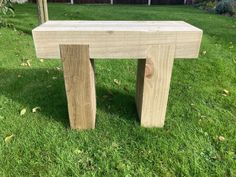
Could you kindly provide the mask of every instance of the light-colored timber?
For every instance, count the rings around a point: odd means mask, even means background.
[[[60,58],[59,44],[82,44],[89,45],[90,49],[90,57],[93,58],[131,58],[130,59],[145,58],[147,53],[148,46],[162,44],[174,44],[176,48],[175,53],[175,58],[195,58],[198,56],[202,34],[202,30],[182,21],[48,21],[33,30],[33,35],[37,57],[42,58]]]
[[[164,125],[165,116],[168,98],[170,82],[171,78],[172,68],[174,60],[175,47],[172,43],[168,45],[166,44],[164,45],[156,45],[149,48],[146,60],[138,60],[137,82],[136,89],[136,101],[138,113],[141,121],[141,125],[145,127],[163,127]]]
[[[95,128],[96,103],[95,84],[93,65],[89,57],[89,45],[60,45],[61,56],[63,64],[64,75],[66,92],[67,96],[69,116],[70,120],[70,125],[72,129],[91,129]]]
[[[202,30],[182,21],[49,21],[32,30],[37,57],[42,58],[50,58],[54,59],[62,58],[64,70],[64,75],[71,129],[90,129],[95,127],[96,104],[95,85],[93,62],[90,58],[97,59],[138,59],[138,65],[136,89],[136,96],[137,110],[141,121],[141,125],[145,127],[163,127],[165,119],[173,63],[175,58],[194,58],[198,57],[202,36]]]

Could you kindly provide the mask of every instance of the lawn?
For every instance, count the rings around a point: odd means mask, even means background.
[[[7,22],[12,23],[11,27],[0,28],[0,173],[0,177],[51,176],[164,176],[236,176],[236,20],[233,18],[211,14],[186,6],[155,6],[83,5],[49,4],[49,11],[50,19],[57,20],[61,19],[96,20],[183,20],[203,29],[204,33],[199,59],[193,60],[175,60],[165,125],[163,129],[148,129],[140,127],[134,100],[135,86],[136,61],[130,60],[112,62],[108,60],[96,61],[97,118],[96,129],[91,131],[74,131],[69,128],[68,114],[62,69],[60,60],[40,60],[36,58],[31,34],[31,30],[37,25],[36,5],[31,4],[15,5],[15,17],[9,17]],[[31,112],[34,107],[42,108],[35,113]],[[21,109],[26,109],[26,114],[20,115]],[[120,81],[120,85],[115,84],[114,79]]]

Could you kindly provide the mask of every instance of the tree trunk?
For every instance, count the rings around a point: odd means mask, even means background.
[[[38,12],[38,16],[39,24],[46,23],[44,22],[48,21],[48,13],[47,0],[37,0]]]

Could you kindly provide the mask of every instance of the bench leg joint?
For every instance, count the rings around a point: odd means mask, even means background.
[[[72,129],[91,129],[95,128],[96,104],[95,84],[95,80],[93,62],[89,56],[89,45],[60,45],[60,51],[61,57],[63,64],[65,86],[67,97],[69,117],[70,121],[70,125]]]
[[[142,59],[138,60],[137,82],[136,87],[136,103],[139,116],[141,121],[141,125],[144,127],[163,127],[164,125],[165,118],[168,99],[169,90],[173,63],[174,62],[175,46],[171,44],[156,45],[151,46],[148,50],[146,59]]]

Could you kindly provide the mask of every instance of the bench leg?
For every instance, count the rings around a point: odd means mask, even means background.
[[[67,97],[70,122],[71,129],[91,129],[95,128],[96,104],[95,81],[94,71],[93,68],[93,64],[89,56],[89,45],[60,45],[60,51],[63,64],[65,85]]]
[[[147,54],[147,58],[138,60],[137,82],[136,87],[136,101],[138,113],[141,120],[141,126],[146,127],[163,127],[164,125],[166,111],[170,84],[172,69],[174,58],[175,50],[175,46],[171,44],[170,45],[166,45],[162,44],[164,45],[159,45],[151,46]]]

